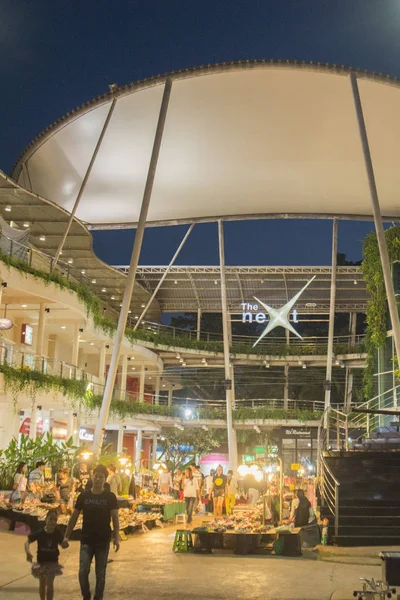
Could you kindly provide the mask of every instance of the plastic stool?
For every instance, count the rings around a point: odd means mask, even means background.
[[[173,551],[177,553],[184,553],[193,551],[193,543],[191,531],[187,530],[177,530],[175,536],[173,547]]]
[[[180,514],[176,514],[175,521],[175,523],[181,523],[185,525],[186,525],[186,514],[184,513],[178,513]]]

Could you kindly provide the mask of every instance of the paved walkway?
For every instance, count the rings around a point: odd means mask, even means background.
[[[105,600],[120,600],[130,598],[138,600],[175,600],[180,597],[184,600],[298,600],[330,600],[335,590],[334,600],[352,599],[351,591],[357,587],[359,576],[380,577],[380,568],[375,566],[333,563],[302,558],[266,557],[241,557],[225,553],[210,555],[174,555],[171,550],[176,526],[170,526],[144,534],[136,534],[121,544],[121,551],[116,555],[112,554],[113,561],[108,568]],[[32,577],[23,550],[24,538],[11,533],[0,532],[0,600],[29,600],[38,598],[37,583]],[[64,566],[64,575],[56,580],[56,600],[80,600],[77,578],[77,564],[79,543],[73,541],[70,548],[62,553],[60,561]]]

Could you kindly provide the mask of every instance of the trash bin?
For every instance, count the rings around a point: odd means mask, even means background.
[[[382,560],[382,580],[390,586],[400,586],[400,552],[392,552],[384,551],[379,554],[379,556]]]

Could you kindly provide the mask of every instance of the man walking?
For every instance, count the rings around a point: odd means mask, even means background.
[[[109,551],[111,534],[110,520],[112,519],[113,527],[113,540],[115,552],[119,550],[119,530],[118,505],[116,495],[104,488],[108,473],[106,467],[99,465],[93,471],[93,489],[81,493],[77,499],[74,511],[69,521],[63,542],[67,542],[73,530],[81,511],[83,512],[83,520],[80,553],[79,580],[83,600],[91,600],[89,581],[89,574],[93,557],[95,558],[96,586],[94,600],[103,600],[105,584],[106,568]]]

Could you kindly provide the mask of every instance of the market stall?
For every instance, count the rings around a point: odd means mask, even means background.
[[[265,519],[265,514],[262,508],[255,508],[251,510],[236,512],[230,518],[214,520],[192,530],[194,537],[194,550],[198,552],[211,552],[216,549],[231,549],[237,554],[272,554],[290,556],[301,556],[300,528],[295,529],[288,526],[275,527]]]

